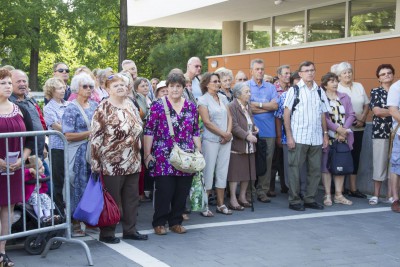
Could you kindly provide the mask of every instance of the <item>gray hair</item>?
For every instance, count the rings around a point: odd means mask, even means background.
[[[112,68],[110,67],[106,67],[108,68],[98,70],[97,72],[97,76],[96,77],[99,84],[100,85],[103,83],[101,82],[105,82],[106,78],[109,78],[107,77],[106,76],[108,72],[113,72]]]
[[[338,76],[340,76],[341,73],[347,70],[351,70],[352,72],[352,65],[350,63],[346,62],[341,62],[341,63],[334,65],[331,67],[331,71],[337,75]]]
[[[20,69],[15,69],[10,71],[11,73],[11,74],[19,72],[19,73],[24,75],[26,77],[28,84],[29,82],[29,78],[27,74],[27,73]]]
[[[125,59],[127,60],[123,60],[121,64],[122,69],[124,66],[124,65],[133,63],[134,64],[136,65],[134,61],[129,59]]]
[[[201,62],[200,58],[198,57],[192,57],[188,60],[187,64],[189,65],[190,64],[195,60],[199,60]]]
[[[72,93],[78,93],[80,85],[84,85],[85,84],[95,86],[95,83],[91,76],[86,73],[82,72],[77,75],[75,75],[72,79],[70,88]]]
[[[233,81],[233,74],[231,70],[223,67],[219,68],[214,72],[219,74],[220,78],[221,79],[226,76],[229,76]]]
[[[280,66],[279,66],[277,70],[277,74],[280,75],[282,74],[282,70],[286,68],[290,69],[290,66],[288,65],[282,65]]]
[[[248,84],[245,82],[239,82],[241,83],[236,83],[233,88],[232,91],[233,96],[236,98],[240,97],[242,94],[242,90],[244,87],[248,87]]]
[[[264,61],[261,59],[253,59],[250,64],[250,68],[253,69],[253,68],[256,63],[259,64],[264,64]]]

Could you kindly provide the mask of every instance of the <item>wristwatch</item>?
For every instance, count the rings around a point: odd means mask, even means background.
[[[324,134],[328,134],[328,131],[324,131]]]
[[[262,102],[259,102],[259,108],[262,108],[263,107]]]

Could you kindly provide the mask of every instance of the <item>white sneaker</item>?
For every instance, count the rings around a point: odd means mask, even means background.
[[[381,202],[388,204],[392,204],[394,202],[393,197],[388,198],[390,199],[386,199]]]

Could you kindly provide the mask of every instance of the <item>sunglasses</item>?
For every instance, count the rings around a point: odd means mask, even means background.
[[[82,85],[82,88],[86,90],[86,89],[90,88],[92,91],[94,88],[94,86],[92,85]]]
[[[381,77],[383,77],[387,75],[391,75],[394,73],[390,72],[386,72],[388,73],[382,73],[378,75]]]
[[[71,72],[70,71],[69,69],[64,69],[60,68],[60,69],[55,70],[60,73],[63,73],[65,71],[67,73]]]

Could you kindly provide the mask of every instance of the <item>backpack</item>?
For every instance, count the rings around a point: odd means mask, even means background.
[[[295,91],[295,95],[296,97],[293,103],[291,111],[291,114],[293,114],[293,113],[295,109],[295,108],[300,101],[299,96],[299,87],[296,85],[293,86],[293,87]],[[317,91],[319,95],[321,102],[325,103],[324,102],[324,100],[322,98],[321,93],[322,95],[321,90],[321,89],[322,88],[318,87]]]

